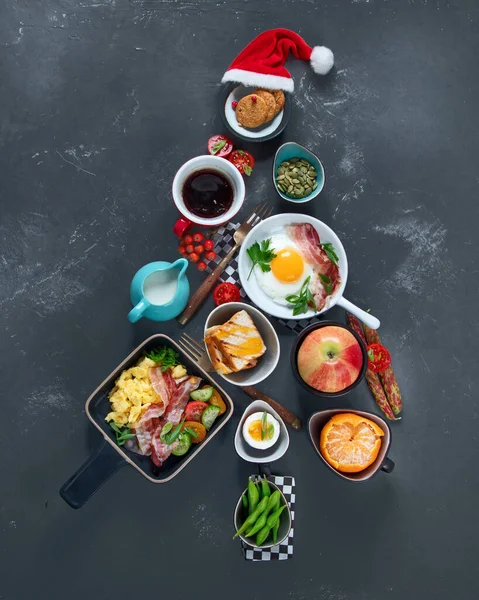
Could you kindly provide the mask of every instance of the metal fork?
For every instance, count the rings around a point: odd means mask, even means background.
[[[235,243],[232,248],[209,275],[190,299],[188,304],[184,311],[178,316],[178,321],[181,325],[185,325],[196,312],[206,298],[235,253],[243,242],[246,236],[251,230],[255,226],[262,220],[270,216],[273,210],[265,201],[259,204],[238,228],[234,233],[233,238]]]
[[[300,419],[296,415],[274,400],[253,386],[241,386],[241,390],[243,391],[254,400],[262,400],[274,409],[288,425],[297,430],[301,428],[302,424]],[[211,363],[205,348],[197,341],[186,333],[183,333],[178,342],[187,355],[199,365],[203,369],[208,372],[213,372],[215,371]]]

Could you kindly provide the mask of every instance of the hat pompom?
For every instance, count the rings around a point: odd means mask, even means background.
[[[330,71],[334,64],[334,57],[333,53],[329,48],[322,46],[315,46],[312,51],[310,59],[310,63],[312,68],[314,72],[321,75],[325,75]]]

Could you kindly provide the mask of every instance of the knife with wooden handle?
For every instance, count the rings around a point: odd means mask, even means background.
[[[256,388],[252,386],[242,386],[242,390],[249,396],[255,400],[261,400],[265,402],[275,410],[287,424],[296,430],[299,430],[302,426],[302,422],[296,415]]]
[[[212,289],[238,248],[236,243],[204,281],[190,299],[187,306],[177,319],[180,324],[184,325],[188,322],[208,296]]]

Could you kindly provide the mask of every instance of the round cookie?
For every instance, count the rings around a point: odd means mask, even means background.
[[[285,103],[285,96],[282,90],[272,90],[271,92],[273,95],[275,100],[276,106],[276,108],[275,115],[279,113],[284,107]]]
[[[266,89],[258,88],[255,93],[256,94],[264,99],[266,103],[267,107],[267,114],[265,122],[270,122],[277,113],[276,108],[276,102],[274,97],[272,93]]]
[[[258,95],[254,94],[250,94],[241,99],[236,107],[236,117],[239,124],[248,128],[255,128],[261,125],[265,122],[266,116],[268,111],[266,103],[264,99]]]

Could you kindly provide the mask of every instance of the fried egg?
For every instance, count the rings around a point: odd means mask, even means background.
[[[293,294],[298,294],[304,282],[308,276],[312,275],[313,271],[312,266],[305,261],[297,244],[282,229],[271,235],[270,240],[270,246],[274,251],[276,256],[270,263],[271,271],[265,273],[261,270],[260,266],[256,265],[254,271],[256,279],[263,292],[279,304],[286,305],[290,304],[285,300],[286,296]]]
[[[243,425],[242,431],[244,439],[251,447],[262,450],[267,449],[273,446],[279,438],[280,430],[279,422],[270,414],[266,412],[255,412],[247,417]]]

